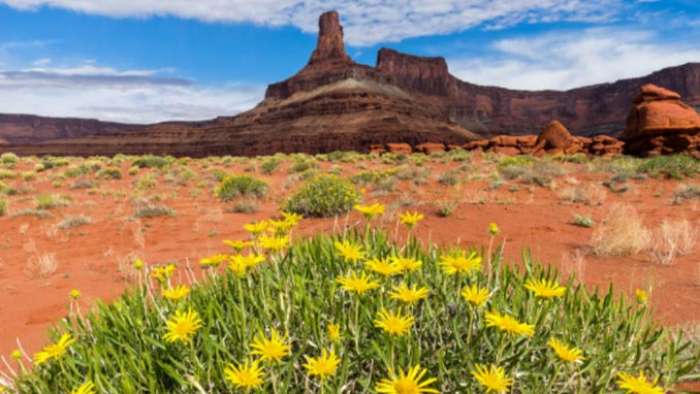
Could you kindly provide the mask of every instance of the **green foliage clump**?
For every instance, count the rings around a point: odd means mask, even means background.
[[[333,175],[320,175],[309,180],[287,201],[286,208],[287,211],[313,217],[330,217],[348,212],[359,200],[360,196],[352,183],[346,179]]]
[[[272,174],[279,166],[281,162],[281,160],[277,157],[272,156],[267,158],[263,160],[261,165],[261,169],[264,174]]]
[[[36,208],[42,210],[46,210],[66,206],[70,204],[70,198],[66,197],[56,194],[42,194],[35,197]]]
[[[132,162],[132,166],[136,166],[140,168],[154,168],[161,169],[167,167],[175,159],[171,158],[162,156],[150,155],[144,155],[137,158]]]
[[[95,176],[99,179],[103,179],[110,180],[108,179],[117,180],[122,178],[122,173],[120,169],[118,168],[112,167],[108,167],[98,171]]]
[[[67,166],[70,164],[70,160],[67,158],[61,158],[49,156],[42,157],[40,162],[35,169],[40,172],[51,169],[56,168]]]
[[[700,173],[700,160],[681,154],[677,155],[661,156],[643,160],[638,168],[638,172],[654,177],[663,177],[675,179],[682,179],[688,177],[692,177]]]
[[[0,180],[5,179],[13,179],[17,177],[17,173],[15,171],[4,169],[0,169]]]
[[[239,175],[224,177],[216,188],[215,193],[218,198],[223,201],[229,201],[240,196],[247,196],[262,197],[267,193],[268,187],[267,183],[254,177],[246,175]]]
[[[405,244],[392,243],[385,234],[371,231],[363,235],[350,234],[346,237],[323,235],[296,243],[286,252],[273,255],[241,277],[229,270],[214,270],[181,301],[168,301],[147,281],[109,305],[99,304],[83,318],[77,313],[65,319],[54,333],[54,341],[66,333],[75,339],[64,356],[43,363],[15,378],[17,393],[69,393],[90,378],[98,393],[171,393],[232,392],[236,389],[226,379],[227,366],[249,359],[252,341],[261,336],[270,337],[273,328],[291,351],[274,364],[266,363],[259,393],[318,393],[317,382],[302,367],[308,357],[318,356],[322,350],[333,349],[341,361],[335,374],[320,383],[327,393],[369,393],[393,371],[419,365],[427,370],[426,379],[436,379],[429,387],[443,393],[481,393],[485,389],[470,374],[478,364],[496,364],[513,383],[507,392],[527,394],[600,393],[620,392],[617,374],[621,372],[637,376],[640,370],[660,387],[670,388],[682,380],[691,379],[700,358],[698,346],[654,323],[648,309],[642,304],[633,305],[615,295],[612,289],[600,294],[575,283],[573,278],[561,279],[553,269],[544,267],[525,253],[519,269],[503,264],[500,251],[482,260],[491,262],[489,268],[474,272],[462,281],[443,272],[440,261],[460,251],[421,246],[414,240]],[[361,296],[340,289],[335,278],[348,276],[350,268],[335,246],[342,241],[362,246],[368,258],[385,259],[395,255],[423,262],[415,272],[398,275],[410,277],[412,284],[430,289],[429,297],[408,308],[386,295],[405,278],[375,280],[376,288]],[[170,343],[164,339],[169,318],[189,311],[200,320],[189,341]],[[383,308],[415,319],[407,335],[392,338],[374,324]],[[506,333],[485,316],[494,312],[512,318],[516,324],[529,326],[529,334]],[[581,350],[582,362],[567,362],[559,358],[550,344],[552,339]],[[560,297],[542,298],[528,288],[534,282],[566,285]],[[472,286],[487,292],[483,305],[477,306],[467,301],[459,294]],[[341,335],[336,343],[326,333],[329,323],[337,324]]]
[[[0,216],[4,216],[6,214],[7,210],[8,203],[6,199],[2,198],[0,198]]]
[[[13,168],[18,161],[19,163],[19,157],[15,154],[11,152],[7,152],[0,155],[0,164],[1,164],[5,167],[9,168]]]
[[[361,185],[374,184],[378,184],[383,181],[394,176],[398,171],[395,169],[381,171],[373,170],[364,171],[356,174],[352,176],[351,181],[355,184]]]

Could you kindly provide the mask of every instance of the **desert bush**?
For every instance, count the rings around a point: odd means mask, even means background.
[[[688,177],[692,177],[700,173],[700,161],[692,157],[685,155],[679,154],[675,155],[660,156],[643,160],[638,168],[638,172],[654,177],[663,177],[675,179],[682,179]]]
[[[108,167],[100,170],[96,172],[95,176],[99,179],[112,180],[118,180],[122,178],[122,173],[120,169],[118,168],[112,167]]]
[[[602,186],[588,184],[586,185],[580,185],[564,188],[559,192],[560,198],[571,203],[577,203],[596,206],[603,204],[607,197],[606,191]]]
[[[261,171],[265,174],[271,174],[278,168],[282,161],[278,158],[273,156],[267,158],[263,160],[260,167],[261,167]]]
[[[17,173],[14,171],[6,169],[0,169],[0,180],[2,180],[13,179],[17,177]]]
[[[593,226],[594,222],[589,216],[579,215],[581,214],[575,214],[571,224],[573,224],[580,227],[589,228]]]
[[[680,204],[688,200],[699,199],[700,197],[700,186],[694,185],[680,185],[674,193],[672,200],[673,204]]]
[[[267,193],[268,187],[267,183],[251,176],[243,175],[239,175],[237,176],[228,176],[222,179],[215,191],[216,196],[223,201],[229,201],[240,196],[251,197],[262,197]]]
[[[11,168],[15,166],[14,165],[18,163],[19,159],[19,157],[15,154],[11,152],[7,152],[0,155],[0,164],[4,164],[7,168]]]
[[[289,168],[289,173],[301,173],[310,170],[318,168],[318,164],[313,160],[309,158],[305,158],[303,159],[298,159],[293,162]]]
[[[456,171],[452,170],[448,170],[438,176],[438,182],[443,185],[449,186],[453,186],[459,183],[459,173]]]
[[[47,210],[56,208],[66,206],[70,204],[70,200],[68,197],[62,196],[58,194],[43,194],[36,196],[35,201],[36,208],[40,210]]]
[[[446,201],[441,201],[437,203],[437,215],[440,217],[450,217],[458,205],[458,202],[453,200],[444,200]]]
[[[659,227],[654,232],[653,237],[652,256],[656,262],[666,265],[671,264],[676,257],[686,255],[692,252],[697,240],[698,233],[696,226],[692,225],[686,218],[679,220],[664,220]]]
[[[351,180],[354,184],[359,185],[377,184],[394,175],[397,172],[393,170],[386,170],[382,171],[374,170],[370,170],[366,171],[363,171],[356,174],[351,177]]]
[[[147,173],[135,180],[134,184],[136,189],[141,191],[150,190],[156,187],[158,182],[155,174]]]
[[[363,158],[362,154],[352,151],[334,151],[326,155],[326,159],[331,162],[352,163],[357,162]]]
[[[131,164],[132,166],[136,166],[140,168],[151,168],[162,169],[168,166],[174,159],[166,157],[161,156],[149,155],[144,155],[136,158]]]
[[[96,182],[91,179],[87,178],[80,178],[71,183],[70,188],[71,189],[75,190],[80,189],[90,189],[96,186]]]
[[[70,160],[66,158],[61,158],[50,156],[45,156],[41,158],[39,165],[37,165],[36,170],[39,172],[51,169],[56,168],[67,166],[70,164]]]
[[[0,198],[0,216],[4,216],[7,212],[8,207],[8,203],[6,199],[2,198]]]
[[[602,256],[625,256],[637,254],[647,249],[651,240],[650,230],[643,223],[636,209],[631,206],[627,205],[616,204],[611,207],[609,212],[603,221],[596,228],[593,233],[591,242],[594,254]]]
[[[453,149],[447,152],[444,157],[446,160],[454,162],[461,162],[468,161],[472,157],[471,156],[470,152],[460,148],[456,148],[458,149]]]
[[[0,181],[0,194],[8,195],[12,195],[16,193],[16,191],[14,188],[2,181]]]
[[[23,181],[28,182],[32,181],[36,179],[36,172],[32,171],[26,171],[21,173],[21,177]]]
[[[73,340],[64,356],[49,360],[18,376],[13,383],[19,393],[69,393],[89,380],[99,393],[219,393],[239,390],[227,380],[235,366],[249,360],[261,369],[259,386],[252,389],[267,393],[376,393],[377,384],[398,369],[404,371],[418,364],[427,371],[416,378],[425,388],[444,393],[482,393],[485,389],[471,374],[480,364],[495,365],[510,382],[508,393],[619,393],[619,372],[637,376],[642,371],[660,392],[690,378],[700,358],[698,347],[683,337],[654,323],[647,308],[619,299],[613,289],[600,294],[575,283],[573,279],[560,279],[553,269],[544,267],[524,253],[520,270],[503,264],[500,252],[490,257],[489,270],[479,268],[458,280],[441,269],[446,262],[470,254],[459,249],[442,250],[432,246],[423,249],[416,241],[394,245],[383,233],[371,232],[361,235],[349,234],[346,238],[324,235],[294,243],[289,250],[271,254],[254,267],[235,273],[230,269],[214,269],[180,301],[167,300],[163,293],[169,286],[169,280],[137,286],[112,304],[99,304],[83,318],[69,315],[53,332],[54,341],[67,334]],[[337,245],[360,245],[368,259],[422,263],[412,272],[403,271],[391,278],[367,275],[367,293],[356,295],[336,279],[347,278],[362,265],[348,265]],[[340,362],[323,381],[309,375],[304,364],[324,350],[334,353]],[[427,297],[408,307],[388,295],[409,277],[412,285],[429,290]],[[406,331],[394,336],[385,333],[376,322],[385,309],[406,318]],[[260,363],[253,344],[273,336],[282,344],[280,358]],[[169,336],[176,317],[188,314],[195,323],[189,336]],[[579,352],[570,363],[552,346],[553,339]],[[556,288],[556,295],[544,298],[532,288],[541,282]],[[483,290],[484,299],[469,302],[465,291]],[[167,276],[167,268],[150,266],[145,271]],[[497,317],[506,315],[516,323],[507,325]]]
[[[245,199],[247,200],[236,201],[231,208],[231,211],[235,213],[243,213],[247,214],[254,213],[259,211],[259,204],[254,200]]]
[[[148,203],[138,204],[134,214],[134,218],[151,218],[158,217],[175,216],[177,212],[173,209],[165,205],[149,202]]]
[[[309,180],[287,201],[286,206],[287,211],[307,216],[322,217],[328,217],[345,213],[349,211],[359,200],[359,194],[352,183],[346,179],[333,175],[320,175]]]
[[[69,229],[85,225],[92,223],[92,219],[90,217],[83,215],[79,215],[75,216],[67,216],[56,226],[60,229]]]

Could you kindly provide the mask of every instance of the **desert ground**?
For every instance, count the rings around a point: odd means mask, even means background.
[[[84,158],[8,157],[2,167],[0,197],[6,204],[0,220],[0,353],[7,358],[18,347],[30,355],[48,342],[47,330],[69,313],[86,313],[96,302],[109,302],[137,284],[139,276],[132,264],[138,259],[150,264],[176,263],[181,278],[189,267],[201,276],[200,259],[226,251],[223,240],[242,240],[248,237],[243,225],[279,215],[289,197],[305,180],[324,172],[351,180],[362,195],[362,204],[380,203],[386,207],[384,213],[371,221],[397,239],[405,239],[408,231],[397,221],[400,212],[421,212],[425,218],[415,228],[417,238],[425,242],[487,249],[492,242],[503,246],[508,264],[519,265],[522,253],[529,251],[535,260],[559,268],[565,276],[573,274],[588,287],[605,290],[612,284],[619,295],[634,302],[644,292],[655,320],[667,327],[679,328],[697,341],[700,334],[700,250],[696,244],[700,212],[700,184],[696,178],[700,165],[694,160],[678,156],[655,159],[637,159],[623,156],[591,158],[581,155],[534,158],[457,150],[433,155],[367,155],[347,152],[313,156],[298,154],[252,158],[214,157],[199,159],[126,156]],[[362,228],[368,220],[357,211],[331,218],[303,218],[294,237],[340,231],[349,227]],[[214,193],[220,180],[227,175],[249,175],[267,184],[266,192],[223,200]],[[493,222],[500,230],[494,238],[488,228]]]

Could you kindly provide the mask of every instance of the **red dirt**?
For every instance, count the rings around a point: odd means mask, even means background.
[[[150,264],[170,262],[197,264],[199,258],[226,250],[221,240],[246,238],[242,224],[275,215],[289,191],[287,164],[271,175],[254,175],[271,183],[270,196],[260,203],[260,211],[254,214],[227,213],[227,204],[219,202],[211,192],[215,183],[210,173],[217,167],[232,173],[242,173],[247,164],[201,167],[207,160],[190,162],[189,167],[198,174],[188,185],[180,186],[158,177],[158,186],[147,194],[162,196],[164,204],[176,210],[175,217],[133,220],[134,206],[129,200],[134,180],[152,170],[143,170],[135,177],[124,174],[124,180],[100,181],[96,193],[69,189],[70,179],[60,188],[54,188],[46,175],[63,173],[63,168],[39,174],[37,180],[23,184],[34,191],[10,197],[10,215],[0,218],[0,309],[0,355],[8,355],[16,346],[17,337],[28,352],[34,352],[47,341],[46,330],[67,313],[70,289],[82,291],[80,305],[84,314],[95,301],[114,299],[133,283],[123,271],[137,255]],[[650,179],[631,182],[631,190],[623,194],[607,192],[603,205],[591,206],[566,202],[558,194],[574,183],[590,188],[609,178],[610,174],[588,172],[585,165],[566,164],[569,174],[557,179],[553,190],[509,181],[494,191],[484,179],[467,180],[456,186],[443,186],[435,179],[447,170],[457,168],[461,163],[444,164],[432,159],[424,165],[431,173],[426,184],[413,188],[411,180],[397,182],[397,190],[375,198],[369,185],[366,200],[387,203],[387,213],[380,223],[399,237],[404,237],[391,204],[409,196],[419,205],[398,210],[420,210],[427,218],[417,226],[420,238],[443,244],[488,245],[488,223],[497,222],[503,233],[497,240],[505,242],[508,261],[518,261],[522,249],[530,248],[535,259],[558,267],[565,273],[576,273],[587,285],[605,288],[612,282],[621,293],[633,294],[635,289],[652,287],[651,305],[655,318],[663,324],[673,326],[699,326],[700,319],[700,248],[666,266],[652,263],[647,255],[618,258],[599,258],[588,253],[592,230],[570,224],[573,214],[586,214],[600,224],[612,203],[622,202],[636,206],[648,226],[656,226],[664,219],[687,219],[696,225],[700,219],[697,203],[671,204],[671,198],[679,183],[675,181]],[[13,217],[12,212],[34,206],[34,197],[40,193],[59,193],[74,199],[68,207],[52,209],[52,218]],[[58,265],[56,271],[42,278],[30,268],[32,260],[44,254],[54,254]],[[303,220],[299,232],[310,234],[344,225],[344,218],[336,222],[331,219]],[[55,225],[66,216],[80,214],[92,218],[91,224],[67,230],[56,229]],[[443,218],[436,216],[436,203],[448,199],[461,201],[450,217]],[[491,173],[493,165],[475,160],[466,175]],[[395,167],[376,160],[359,162],[370,168],[381,170]],[[353,164],[332,163],[341,167],[345,176],[361,171]],[[347,220],[349,224],[361,223],[359,217],[353,213]],[[29,170],[31,165],[23,164],[17,170]],[[21,185],[23,181],[8,181],[9,184]],[[322,163],[322,168],[328,169],[332,164]]]

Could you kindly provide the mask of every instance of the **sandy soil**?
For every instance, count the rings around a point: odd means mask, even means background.
[[[271,185],[268,196],[259,202],[259,211],[251,214],[232,213],[229,205],[218,201],[212,191],[216,183],[212,174],[215,167],[230,173],[244,173],[251,163],[224,165],[194,160],[188,166],[196,175],[179,185],[157,170],[143,169],[136,175],[127,175],[128,163],[122,165],[124,177],[120,180],[98,180],[95,189],[70,189],[75,179],[70,178],[55,186],[50,179],[64,172],[66,167],[42,172],[32,181],[4,180],[21,192],[9,198],[10,210],[0,221],[0,352],[6,356],[20,344],[29,352],[35,352],[47,339],[47,329],[67,314],[70,289],[81,290],[80,306],[84,314],[96,301],[114,299],[135,282],[130,267],[134,257],[141,257],[150,264],[172,262],[196,266],[199,258],[226,250],[221,240],[246,238],[242,224],[276,215],[283,201],[299,183],[298,175],[290,175],[286,162],[271,175],[253,174]],[[679,185],[678,180],[650,179],[628,181],[629,190],[623,193],[612,192],[600,185],[612,175],[591,170],[588,164],[558,163],[567,174],[557,177],[551,187],[541,187],[512,179],[493,189],[494,164],[485,159],[474,158],[469,167],[458,173],[458,185],[443,185],[437,180],[441,175],[465,163],[430,160],[420,167],[428,176],[423,184],[415,185],[413,179],[397,180],[392,191],[385,192],[378,186],[366,185],[365,201],[387,203],[387,214],[378,222],[399,237],[405,236],[396,222],[396,211],[419,210],[427,217],[416,229],[422,239],[440,243],[485,246],[489,240],[487,225],[493,221],[500,226],[508,260],[517,262],[522,251],[528,247],[536,259],[557,266],[565,273],[575,273],[587,285],[605,288],[612,282],[621,293],[632,295],[637,288],[651,290],[651,305],[655,318],[667,325],[698,328],[700,322],[700,247],[667,265],[657,264],[646,251],[631,257],[596,257],[590,250],[592,229],[571,225],[573,214],[588,215],[599,225],[614,203],[627,203],[637,208],[646,225],[654,229],[665,219],[686,219],[696,226],[700,218],[700,211],[694,201],[672,204],[672,198]],[[35,207],[35,197],[43,193],[57,193],[73,199],[69,206],[52,209],[48,218],[13,215],[23,209]],[[146,219],[134,219],[135,206],[133,200],[140,196],[160,197],[161,203],[176,210],[175,216]],[[302,221],[300,233],[308,234],[361,223],[359,215],[351,214],[348,218]],[[321,163],[323,170],[337,165],[345,176],[370,169],[383,170],[398,167],[376,161],[356,163]],[[84,214],[92,223],[69,229],[57,227],[64,218]],[[134,184],[150,172],[158,182],[152,190],[137,190]],[[438,217],[437,208],[445,200],[457,204],[450,217]],[[576,188],[588,196],[588,202],[573,203],[565,195]],[[34,164],[23,162],[15,169],[19,172],[31,169]]]

